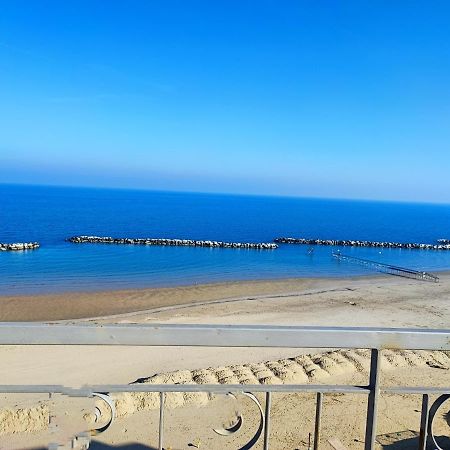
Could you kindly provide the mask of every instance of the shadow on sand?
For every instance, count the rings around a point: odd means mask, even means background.
[[[114,446],[97,442],[92,442],[90,448],[93,450],[157,450],[156,448],[137,443],[135,444],[132,443],[128,444]],[[385,445],[382,446],[383,450],[410,450],[419,448],[419,438],[417,437],[400,440],[391,444]],[[450,437],[446,436],[440,436],[436,438],[440,446],[445,450],[450,450]],[[427,444],[427,449],[435,449],[430,438]]]
[[[105,444],[100,442],[93,441],[90,443],[89,450],[100,450],[158,450],[154,447],[148,446],[141,444],[137,443],[133,443],[114,445]],[[48,450],[48,447],[36,447],[35,448],[31,448],[28,450]],[[4,449],[1,446],[0,449]]]
[[[419,448],[419,437],[413,437],[415,438],[406,439],[395,442],[391,444],[385,445],[382,446],[383,450],[408,450],[415,449]],[[450,437],[446,436],[437,436],[436,439],[441,448],[445,450],[450,450]],[[435,447],[433,444],[431,439],[428,439],[426,449],[434,449]]]
[[[141,444],[137,443],[132,443],[115,445],[111,445],[93,441],[90,445],[89,449],[96,450],[157,450],[156,448]]]

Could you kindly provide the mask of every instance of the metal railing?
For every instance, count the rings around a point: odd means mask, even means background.
[[[78,397],[99,397],[107,402],[111,410],[111,421],[96,433],[107,429],[114,419],[114,405],[107,395],[114,393],[129,392],[154,392],[160,394],[159,439],[159,449],[163,449],[164,435],[164,400],[167,392],[244,393],[257,403],[261,412],[261,423],[256,436],[243,449],[249,449],[262,438],[264,450],[270,449],[270,430],[271,394],[276,393],[308,392],[316,394],[316,406],[314,440],[314,450],[319,449],[323,397],[331,392],[368,395],[364,450],[373,450],[375,446],[379,392],[395,394],[422,394],[419,445],[420,450],[426,450],[428,436],[433,441],[434,448],[441,449],[433,434],[433,420],[439,407],[450,398],[450,387],[409,387],[403,386],[385,387],[380,384],[380,364],[381,352],[385,349],[434,350],[450,351],[450,330],[387,328],[351,328],[329,327],[278,326],[178,325],[159,325],[125,324],[116,325],[17,323],[0,323],[0,345],[99,345],[233,347],[320,348],[371,349],[371,356],[368,385],[296,384],[272,385],[209,384],[205,385],[184,384],[95,385],[73,388],[60,385],[0,385],[0,393],[58,393]],[[265,393],[265,406],[264,411],[256,398],[250,393]],[[438,395],[437,400],[430,406],[430,395]]]

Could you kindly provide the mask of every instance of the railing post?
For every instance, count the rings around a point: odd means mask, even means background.
[[[319,449],[320,439],[321,417],[323,400],[323,395],[322,391],[317,393],[316,402],[316,410],[315,421],[314,442],[314,450],[318,450]]]
[[[377,414],[379,392],[380,356],[380,351],[377,349],[371,349],[371,358],[369,380],[369,387],[370,391],[368,399],[366,422],[365,445],[364,450],[374,450],[376,434]]]
[[[421,415],[420,433],[419,442],[419,450],[426,450],[427,440],[428,435],[427,431],[428,427],[429,409],[429,398],[428,394],[423,394],[422,402]]]
[[[265,411],[265,418],[264,439],[264,444],[263,446],[264,450],[269,450],[269,445],[270,423],[270,419],[271,397],[271,392],[266,392]]]
[[[163,450],[163,442],[164,422],[164,408],[165,396],[164,392],[160,392],[160,404],[159,425],[159,444],[158,446],[159,450]]]

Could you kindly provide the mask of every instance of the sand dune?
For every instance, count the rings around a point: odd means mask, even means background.
[[[283,359],[253,364],[234,365],[188,371],[184,370],[160,374],[139,380],[135,384],[228,384],[298,384],[327,382],[332,383],[334,376],[350,376],[356,372],[367,373],[370,365],[370,350],[339,350],[329,352]],[[381,370],[390,371],[400,368],[408,367],[413,368],[429,367],[438,368],[446,370],[450,369],[450,352],[436,351],[384,350],[381,359]],[[125,417],[137,411],[159,408],[159,396],[155,393],[123,393],[114,396],[118,417]],[[205,404],[209,399],[207,393],[167,393],[166,398],[166,407],[171,408],[179,407],[187,404]]]
[[[30,433],[47,429],[49,424],[49,419],[50,413],[48,405],[44,404],[40,404],[33,407],[13,409],[12,408],[0,409],[0,435],[18,433],[23,433],[25,432]]]

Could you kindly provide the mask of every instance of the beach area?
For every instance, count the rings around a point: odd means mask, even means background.
[[[375,276],[338,279],[296,279],[237,282],[167,288],[14,297],[0,296],[0,320],[107,324],[111,323],[240,324],[423,328],[445,329],[450,327],[450,273],[442,272],[438,284],[390,276]],[[203,370],[204,380],[218,380],[225,370],[229,378],[220,382],[242,382],[237,373],[245,373],[251,365],[254,373],[263,373],[253,382],[274,383],[326,382],[331,383],[362,382],[367,376],[368,354],[342,350],[329,354],[312,349],[301,350],[297,349],[191,348],[127,347],[10,346],[0,348],[0,378],[4,384],[62,384],[67,385],[131,383],[139,379],[151,378],[149,382],[201,383],[198,372]],[[144,418],[156,427],[157,406],[150,394],[138,400],[130,394],[124,394],[116,400],[120,418],[91,448],[110,448],[95,445],[156,445],[156,432],[150,437],[148,431],[138,426]],[[169,408],[172,448],[186,448],[200,434],[208,448],[223,448],[223,438],[208,434],[211,429],[200,424],[210,422],[214,401],[208,401],[203,394],[187,398],[174,397]],[[402,384],[447,385],[450,377],[450,356],[440,352],[403,352],[385,361],[383,382],[388,384],[400,380]],[[313,420],[314,398],[305,394],[279,395],[274,398],[274,413],[272,448],[302,448]],[[383,400],[379,423],[379,434],[418,429],[421,396],[385,396]],[[348,397],[332,396],[326,400],[326,417],[336,415],[345,429],[343,444],[350,448],[361,448],[364,421],[354,419],[364,415],[365,399]],[[14,424],[0,435],[3,439],[39,440],[39,436],[48,432],[37,424],[34,432],[23,434],[11,434]],[[191,417],[193,408],[199,423],[189,427],[191,435],[187,436],[175,426],[176,419]],[[276,366],[286,364],[295,360],[299,367],[285,379],[277,375]],[[249,424],[258,421],[255,413],[245,401],[242,407]],[[323,435],[331,438],[337,434],[335,425],[325,419]],[[305,371],[305,358],[312,358],[317,371]],[[4,398],[6,404],[20,404],[17,398]],[[383,446],[379,448],[409,448]],[[388,445],[395,445],[387,438]]]

